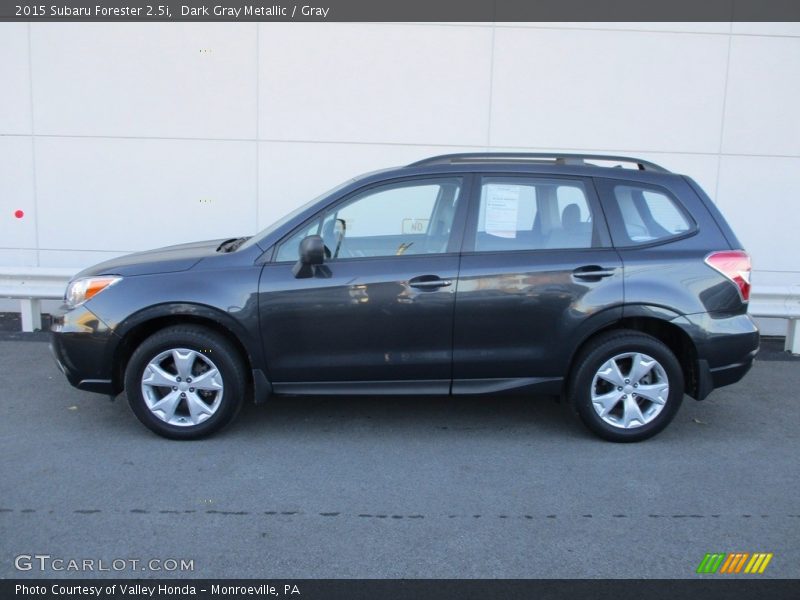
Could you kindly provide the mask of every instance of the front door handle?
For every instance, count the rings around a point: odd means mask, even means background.
[[[407,283],[412,287],[423,289],[435,289],[445,287],[452,285],[452,280],[446,279],[442,279],[437,276],[431,275],[425,275],[413,278]]]
[[[614,275],[617,269],[609,269],[594,265],[589,265],[576,268],[572,273],[574,278],[589,281],[598,281],[603,278],[609,277]]]

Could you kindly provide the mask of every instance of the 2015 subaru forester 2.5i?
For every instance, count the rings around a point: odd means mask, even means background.
[[[68,286],[64,305],[54,319],[52,349],[69,382],[81,389],[115,395],[125,390],[133,411],[145,426],[168,438],[187,439],[209,434],[231,421],[247,396],[260,403],[271,395],[326,394],[559,394],[567,399],[588,429],[611,441],[639,441],[655,435],[673,419],[685,394],[702,400],[715,388],[739,381],[751,366],[759,346],[759,332],[747,313],[751,261],[713,202],[692,179],[635,158],[582,155],[498,154],[450,154],[352,179],[252,237],[185,244],[121,257],[82,271]]]

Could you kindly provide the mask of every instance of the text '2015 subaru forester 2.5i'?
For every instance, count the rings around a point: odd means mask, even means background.
[[[739,381],[750,368],[759,345],[758,330],[747,313],[751,261],[714,204],[694,181],[645,161],[623,157],[489,153],[440,156],[351,180],[250,238],[191,243],[121,257],[82,271],[68,286],[62,311],[55,315],[52,346],[59,364],[71,383],[81,389],[115,395],[125,390],[134,414],[150,429],[169,438],[186,439],[207,435],[231,421],[247,396],[260,403],[272,395],[437,394],[561,394],[589,429],[610,441],[637,441],[653,436],[672,421],[685,394],[701,400],[715,388]]]

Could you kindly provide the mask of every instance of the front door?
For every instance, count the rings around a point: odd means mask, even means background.
[[[278,243],[272,261],[263,268],[259,290],[259,304],[261,331],[270,380],[278,393],[448,393],[451,379],[453,315],[459,263],[458,252],[465,215],[463,180],[458,177],[405,179],[360,190],[318,214]],[[308,235],[321,235],[326,247],[326,261],[309,277],[295,277],[292,266],[297,262],[299,243]]]

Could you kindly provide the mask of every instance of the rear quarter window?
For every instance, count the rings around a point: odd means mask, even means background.
[[[611,219],[612,232],[614,236],[616,245],[639,245],[655,243],[686,235],[696,230],[696,225],[680,202],[665,190],[633,184],[616,184],[611,186],[613,209],[612,213],[616,212],[619,218],[617,224],[615,219]]]

